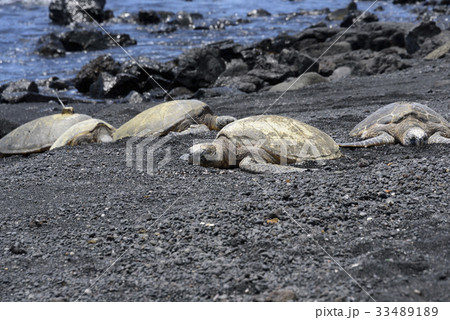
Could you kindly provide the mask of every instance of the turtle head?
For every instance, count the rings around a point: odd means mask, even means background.
[[[219,116],[207,115],[205,118],[205,123],[211,130],[215,130],[218,131],[230,123],[231,123],[237,120],[235,118],[231,116]]]
[[[237,119],[231,116],[218,116],[216,119],[216,127],[220,130],[227,125],[233,122]]]
[[[212,143],[205,143],[197,144],[190,148],[189,161],[190,164],[199,165],[206,167],[211,167],[224,168],[224,154],[223,149],[221,144],[216,143]]]
[[[403,145],[411,145],[422,146],[426,144],[427,144],[428,138],[427,133],[421,128],[417,126],[409,128],[404,132],[404,133],[402,137],[402,141],[401,141]]]

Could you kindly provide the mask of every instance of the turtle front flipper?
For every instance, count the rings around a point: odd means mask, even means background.
[[[264,162],[260,162],[256,161],[253,157],[248,156],[239,162],[239,169],[253,173],[268,173],[272,174],[291,173],[298,173],[306,171],[307,169],[293,167],[275,164]]]
[[[389,134],[385,132],[383,132],[383,133],[375,137],[367,139],[362,141],[346,143],[339,143],[338,145],[341,147],[369,147],[383,145],[390,144],[394,144],[395,142],[395,138]]]
[[[444,137],[440,132],[436,132],[428,139],[428,143],[431,144],[435,144],[439,143],[450,144],[450,138]]]

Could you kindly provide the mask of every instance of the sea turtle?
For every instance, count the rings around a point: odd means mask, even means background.
[[[118,128],[113,135],[114,140],[118,140],[127,137],[144,137],[152,135],[158,135],[162,136],[172,132],[181,132],[193,127],[197,126],[197,129],[204,129],[219,130],[229,123],[237,119],[230,116],[214,116],[208,105],[198,100],[175,100],[157,105],[142,112]]]
[[[67,145],[73,146],[86,143],[112,142],[112,135],[115,130],[115,128],[106,122],[101,120],[92,118],[84,121],[79,122],[75,124],[68,129],[54,142],[50,149],[50,150],[61,147]]]
[[[340,147],[367,147],[388,144],[393,144],[398,142],[404,145],[420,145],[436,143],[450,143],[450,123],[433,110],[423,104],[412,102],[395,102],[381,108],[356,125],[350,133],[350,136],[361,137],[364,141],[346,143],[340,143]]]
[[[195,145],[190,149],[189,162],[207,167],[230,168],[239,166],[241,169],[255,173],[275,173],[298,172],[307,170],[298,167],[286,166],[286,164],[298,163],[307,160],[316,160],[335,159],[341,156],[339,147],[332,138],[320,130],[297,120],[291,118],[275,115],[250,116],[249,117],[238,120],[224,127],[217,135],[216,139],[211,143],[204,143]]]
[[[0,156],[5,156],[19,154],[29,154],[48,150],[57,139],[62,134],[73,125],[77,123],[91,118],[90,116],[82,114],[75,114],[72,107],[63,107],[62,112],[58,114],[42,117],[31,121],[20,126],[1,139],[0,140]]]

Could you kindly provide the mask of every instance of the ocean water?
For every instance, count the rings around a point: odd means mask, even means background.
[[[304,0],[291,1],[285,0],[195,0],[191,1],[179,0],[154,1],[134,0],[107,0],[105,9],[111,9],[116,17],[123,13],[136,13],[140,10],[162,10],[176,12],[183,11],[200,13],[205,18],[200,22],[209,24],[221,19],[235,20],[247,18],[247,12],[261,8],[270,12],[272,16],[268,17],[250,18],[250,23],[227,27],[222,30],[200,30],[180,29],[170,34],[159,34],[154,32],[157,27],[123,23],[104,23],[103,27],[109,32],[118,33],[127,33],[139,43],[135,46],[125,47],[131,56],[136,57],[143,55],[159,61],[168,61],[189,48],[226,39],[233,39],[236,43],[249,44],[266,38],[275,36],[282,32],[294,34],[324,19],[324,15],[300,15],[288,20],[286,14],[306,10],[314,10],[328,8],[332,10],[345,7],[350,0],[324,0],[320,1]],[[49,33],[69,31],[69,27],[53,25],[49,17],[48,6],[51,0],[0,0],[0,84],[19,79],[37,80],[56,76],[62,79],[72,78],[82,66],[99,55],[109,53],[118,61],[129,60],[128,56],[119,48],[113,48],[101,51],[67,53],[65,57],[51,59],[42,57],[34,53],[36,43],[41,36]],[[389,1],[378,1],[370,11],[381,5],[385,10],[375,12],[380,19],[386,21],[416,21],[416,16],[411,13],[412,6],[395,6]],[[371,5],[373,1],[358,1],[358,9],[365,10]]]

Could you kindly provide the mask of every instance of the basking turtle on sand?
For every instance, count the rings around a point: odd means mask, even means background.
[[[341,156],[339,147],[330,136],[316,128],[294,119],[275,115],[265,115],[261,116],[253,116],[241,119],[229,124],[218,133],[216,139],[211,143],[201,143],[190,148],[189,163],[207,167],[226,168],[238,167],[244,170],[255,173],[277,173],[300,172],[307,170],[298,167],[286,166],[286,164],[298,163],[307,160],[316,160],[335,159]]]
[[[381,108],[356,125],[354,129],[350,132],[350,136],[361,137],[364,141],[345,143],[338,144],[342,147],[367,147],[388,144],[400,143],[403,145],[419,145],[439,143],[450,143],[450,123],[433,110],[423,104],[412,102],[395,102]]]
[[[142,112],[124,124],[116,130],[113,136],[114,140],[118,140],[127,137],[144,137],[152,135],[157,135],[162,136],[172,132],[180,132],[197,127],[198,130],[219,130],[229,123],[237,120],[233,117],[229,116],[215,116],[209,107],[203,102],[196,100],[175,100],[157,105]]]
[[[20,154],[29,154],[48,150],[57,139],[68,129],[76,123],[92,118],[90,116],[82,114],[74,114],[73,107],[63,107],[62,113],[39,118],[26,123],[12,131],[0,140],[0,156],[4,156]]]
[[[73,146],[82,144],[91,143],[110,142],[113,140],[112,135],[115,130],[115,128],[106,122],[98,119],[90,119],[83,121],[79,122],[68,129],[54,142],[50,149],[50,150],[61,147],[67,145]]]

